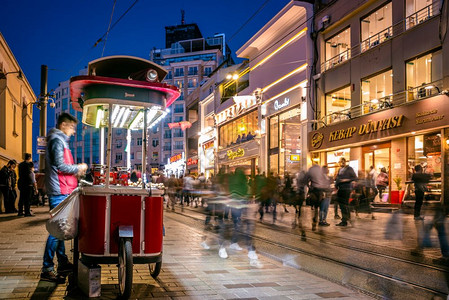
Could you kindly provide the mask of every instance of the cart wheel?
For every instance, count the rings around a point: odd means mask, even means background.
[[[150,263],[149,266],[150,275],[155,279],[156,279],[159,274],[161,270],[161,268],[162,262],[158,262],[154,263]]]
[[[120,295],[122,299],[127,299],[131,296],[131,292],[133,277],[133,268],[132,247],[131,238],[121,238],[119,246],[119,258],[118,271],[119,287]]]

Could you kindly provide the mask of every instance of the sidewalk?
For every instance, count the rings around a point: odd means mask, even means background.
[[[259,255],[260,267],[250,267],[247,251],[228,251],[229,259],[218,258],[218,249],[203,250],[200,246],[202,232],[176,221],[172,218],[165,218],[166,236],[164,242],[164,253],[162,271],[157,281],[150,277],[147,265],[134,265],[133,291],[131,299],[235,299],[239,298],[258,299],[372,299],[366,296],[310,274],[287,266]],[[72,293],[67,297],[67,284],[57,286],[51,283],[39,281],[39,277],[46,237],[45,222],[48,215],[48,207],[32,208],[36,216],[31,218],[20,218],[13,215],[0,214],[0,299],[86,299],[78,293]],[[102,265],[102,299],[116,299],[118,292],[117,267]],[[70,240],[66,243],[68,255],[71,247]]]

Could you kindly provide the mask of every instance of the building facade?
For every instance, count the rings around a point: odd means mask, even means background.
[[[32,153],[32,133],[33,111],[33,104],[36,102],[37,98],[25,76],[21,70],[20,66],[2,34],[0,32],[0,166],[6,164],[9,160],[14,159],[19,162],[23,160],[23,153]]]
[[[449,136],[447,107],[449,82],[449,71],[445,66],[449,64],[448,40],[444,39],[446,28],[441,22],[446,19],[447,7],[441,7],[443,1],[409,0],[365,1],[358,2],[334,1],[330,4],[317,7],[314,23],[316,30],[315,51],[319,54],[315,66],[314,83],[316,90],[316,107],[317,130],[310,133],[309,145],[314,161],[329,165],[331,174],[335,173],[339,157],[345,157],[360,177],[364,177],[372,165],[378,173],[384,167],[390,180],[386,194],[379,202],[396,203],[413,197],[409,184],[415,165],[421,165],[425,171],[433,174],[432,185],[428,200],[444,199],[448,178],[447,171]]]

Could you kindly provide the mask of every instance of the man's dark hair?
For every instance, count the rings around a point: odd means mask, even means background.
[[[418,172],[422,171],[422,166],[420,165],[416,165],[414,168],[416,172]]]
[[[75,117],[68,113],[64,113],[66,112],[60,114],[57,120],[57,128],[59,128],[62,123],[65,122],[71,122],[78,123],[78,121]]]
[[[8,163],[8,166],[14,165],[18,165],[17,164],[16,160],[12,159],[14,160],[10,160]]]
[[[30,153],[25,153],[24,156],[24,160],[28,160],[32,157]]]

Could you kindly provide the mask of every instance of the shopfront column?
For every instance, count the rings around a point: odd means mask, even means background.
[[[443,151],[442,155],[443,159],[442,168],[441,173],[442,171],[442,191],[441,200],[444,205],[449,205],[449,200],[447,200],[447,197],[449,197],[449,173],[448,175],[449,169],[449,143],[448,145],[449,137],[449,128],[446,128],[442,130],[442,151]]]

